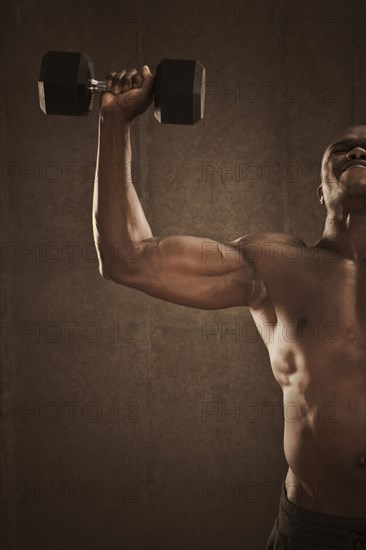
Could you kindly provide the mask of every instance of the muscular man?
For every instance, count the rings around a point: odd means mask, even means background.
[[[113,93],[105,93],[101,98],[97,163],[95,183],[93,228],[102,276],[119,284],[128,286],[160,299],[200,309],[217,309],[241,306],[248,307],[267,347],[274,375],[282,389],[285,414],[284,449],[289,468],[282,489],[279,511],[266,549],[316,550],[334,548],[366,548],[366,224],[366,124],[348,128],[334,139],[324,152],[318,198],[327,211],[323,235],[314,246],[308,246],[296,236],[281,233],[255,232],[225,243],[188,236],[153,237],[131,179],[130,125],[135,116],[145,111],[151,102],[154,77],[146,65],[140,72],[135,69],[108,74],[106,84],[113,87]]]

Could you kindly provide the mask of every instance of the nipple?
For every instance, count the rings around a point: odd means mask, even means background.
[[[301,329],[307,325],[308,321],[309,320],[305,317],[303,317],[299,319],[297,323],[297,328],[300,329]]]
[[[363,467],[365,467],[366,463],[366,458],[363,454],[358,460],[358,466]]]

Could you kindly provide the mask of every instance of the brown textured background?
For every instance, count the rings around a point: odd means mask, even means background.
[[[287,469],[282,449],[281,391],[272,375],[265,347],[257,338],[247,309],[201,311],[162,302],[100,278],[92,245],[91,209],[98,115],[96,110],[86,118],[46,117],[39,109],[36,88],[41,56],[49,49],[83,51],[93,58],[98,79],[109,71],[148,63],[153,71],[162,57],[198,58],[207,68],[208,86],[205,120],[194,127],[159,126],[150,110],[132,124],[135,183],[155,235],[186,234],[228,240],[256,230],[290,231],[312,245],[320,236],[325,215],[316,198],[317,174],[323,148],[335,131],[353,123],[365,122],[365,5],[364,1],[169,1],[105,2],[1,2],[2,188],[2,327],[1,430],[2,548],[9,550],[258,550],[264,547],[277,512],[280,485]]]

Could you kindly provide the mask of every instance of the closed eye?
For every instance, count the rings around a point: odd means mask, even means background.
[[[332,149],[330,154],[335,154],[347,152],[350,149],[346,148],[342,147],[343,148]]]
[[[330,154],[337,154],[349,151],[357,147],[364,147],[365,149],[366,145],[364,141],[362,144],[362,141],[351,139],[345,139],[343,140],[335,143],[330,146]]]

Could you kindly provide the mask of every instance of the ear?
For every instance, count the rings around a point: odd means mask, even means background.
[[[323,193],[322,184],[320,184],[317,189],[317,192],[319,200],[322,206],[324,203],[324,197]]]

